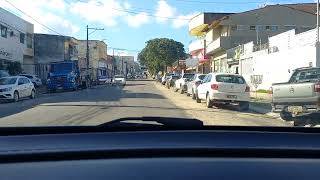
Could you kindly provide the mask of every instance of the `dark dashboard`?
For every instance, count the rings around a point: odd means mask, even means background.
[[[304,132],[258,131],[223,130],[196,130],[162,131],[103,132],[51,133],[5,135],[0,135],[0,165],[1,179],[80,179],[161,179],[290,179],[319,179],[320,155],[320,134],[313,132],[308,133]]]

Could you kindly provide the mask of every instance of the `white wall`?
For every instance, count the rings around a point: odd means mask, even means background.
[[[0,36],[0,59],[4,60],[13,61],[17,61],[21,63],[22,65],[24,62],[24,57],[22,56],[26,55],[29,56],[25,61],[30,63],[30,56],[33,61],[33,57],[34,53],[33,48],[27,48],[27,33],[32,34],[33,37],[33,25],[16,16],[1,8],[0,9],[0,24],[5,26],[6,28],[7,26],[7,38],[5,38]],[[24,44],[20,42],[20,33],[24,33],[25,35]],[[10,32],[13,32],[13,36],[10,35]],[[26,68],[29,69],[33,69],[31,68]],[[28,73],[32,73],[34,72],[30,72]]]
[[[274,46],[278,47],[279,51],[273,53],[269,53],[265,50],[254,52],[247,52],[240,58],[242,59],[239,64],[240,68],[240,71],[246,80],[252,87],[253,91],[254,89],[250,81],[250,75],[262,75],[263,77],[262,83],[257,89],[264,89],[268,90],[273,83],[287,82],[289,79],[294,69],[302,67],[315,66],[316,64],[316,49],[314,44],[315,42],[315,31],[313,30],[303,33],[295,35],[294,30],[269,38],[270,47]]]

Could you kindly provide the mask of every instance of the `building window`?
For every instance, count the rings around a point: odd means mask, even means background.
[[[269,31],[270,29],[271,31],[271,26],[265,26],[265,29]]]
[[[250,26],[250,30],[256,30],[256,26]]]
[[[237,26],[236,25],[232,25],[231,28],[232,31],[236,31],[237,30]]]
[[[7,38],[7,27],[2,25],[1,26],[1,37]]]
[[[278,26],[271,26],[271,31],[278,31]]]
[[[27,33],[27,40],[26,38],[27,44],[27,48],[33,48],[33,41],[32,34]]]
[[[20,33],[20,43],[24,44],[25,42],[25,34],[24,33]]]

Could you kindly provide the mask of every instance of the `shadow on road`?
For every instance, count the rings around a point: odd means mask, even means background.
[[[119,86],[97,86],[89,89],[82,90],[71,92],[56,93],[50,94],[46,94],[41,97],[31,100],[23,100],[16,103],[12,103],[0,104],[0,118],[16,114],[25,111],[34,107],[48,103],[57,103],[58,106],[62,106],[58,103],[69,103],[76,102],[80,103],[93,102],[99,102],[118,101],[123,98],[131,98],[154,99],[166,99],[162,95],[151,93],[135,93],[122,89],[125,87]]]
[[[147,84],[140,84],[136,83],[138,84],[126,84],[126,86],[142,86]]]
[[[308,125],[313,126],[320,125],[320,113],[311,113],[311,114],[299,116],[297,116],[293,118],[295,125],[296,126],[303,126]]]

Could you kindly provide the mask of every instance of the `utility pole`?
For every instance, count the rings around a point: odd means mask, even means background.
[[[317,32],[316,47],[316,67],[320,67],[320,45],[319,40],[320,39],[319,35],[320,37],[319,32],[319,0],[317,0]]]
[[[87,32],[86,45],[86,58],[87,62],[86,60],[87,69],[89,69],[89,61],[90,63],[89,58],[89,41],[88,43],[89,39],[89,35],[96,31],[99,30],[104,30],[104,28],[90,28],[87,24],[86,28]],[[89,30],[95,30],[93,31],[89,34]]]

